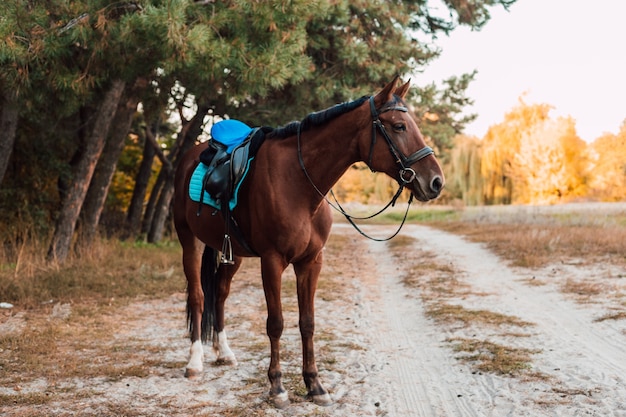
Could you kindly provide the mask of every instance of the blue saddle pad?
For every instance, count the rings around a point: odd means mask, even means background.
[[[243,142],[253,130],[249,126],[242,122],[234,119],[226,119],[214,124],[211,129],[211,135],[213,139],[227,146],[227,153],[232,153],[233,149]]]
[[[202,190],[204,176],[208,169],[206,165],[202,163],[199,163],[191,177],[189,185],[189,196],[193,202],[200,202],[200,197]],[[255,158],[249,158],[246,164],[245,172],[241,179],[235,186],[233,195],[229,203],[230,210],[232,210],[236,207],[238,198],[238,193],[241,185],[248,174],[251,162]],[[203,203],[220,210],[220,206],[208,192],[204,192],[203,199]]]

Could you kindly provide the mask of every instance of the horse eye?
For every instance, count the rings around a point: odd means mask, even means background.
[[[406,125],[403,123],[397,123],[393,125],[393,130],[397,132],[401,132],[406,131]]]

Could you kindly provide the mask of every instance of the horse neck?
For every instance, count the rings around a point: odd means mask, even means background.
[[[326,124],[301,133],[300,141],[302,160],[310,181],[324,195],[331,189],[351,165],[361,160],[359,145],[363,135],[371,134],[364,123],[360,122],[361,118],[356,118],[360,109],[356,109],[346,115],[333,120]]]

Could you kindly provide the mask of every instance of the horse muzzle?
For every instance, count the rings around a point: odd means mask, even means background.
[[[427,178],[416,176],[414,176],[410,182],[406,183],[406,187],[410,189],[415,198],[416,198],[420,201],[425,202],[435,199],[440,195],[445,183],[443,176],[438,174],[434,174]]]

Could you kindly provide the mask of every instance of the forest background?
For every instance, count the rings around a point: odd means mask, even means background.
[[[479,29],[489,21],[491,7],[509,7],[515,0],[395,1],[191,1],[38,1],[8,0],[0,3],[0,238],[5,244],[5,262],[16,256],[20,241],[47,241],[47,260],[57,262],[87,250],[99,235],[158,242],[171,232],[170,209],[173,192],[173,173],[180,155],[199,141],[208,140],[210,124],[223,118],[237,118],[252,126],[278,126],[324,108],[374,92],[398,73],[407,80],[439,55],[432,41],[462,25]],[[523,100],[481,138],[463,136],[464,126],[474,118],[463,112],[473,101],[465,94],[476,73],[449,78],[439,85],[414,86],[409,100],[413,115],[443,164],[448,183],[441,203],[483,204],[554,203],[576,200],[618,201],[626,199],[626,125],[615,135],[609,133],[588,144],[577,136],[573,118],[551,118],[549,104],[526,104]],[[340,200],[374,204],[390,200],[396,185],[387,177],[372,174],[359,163],[348,171],[334,190]]]

